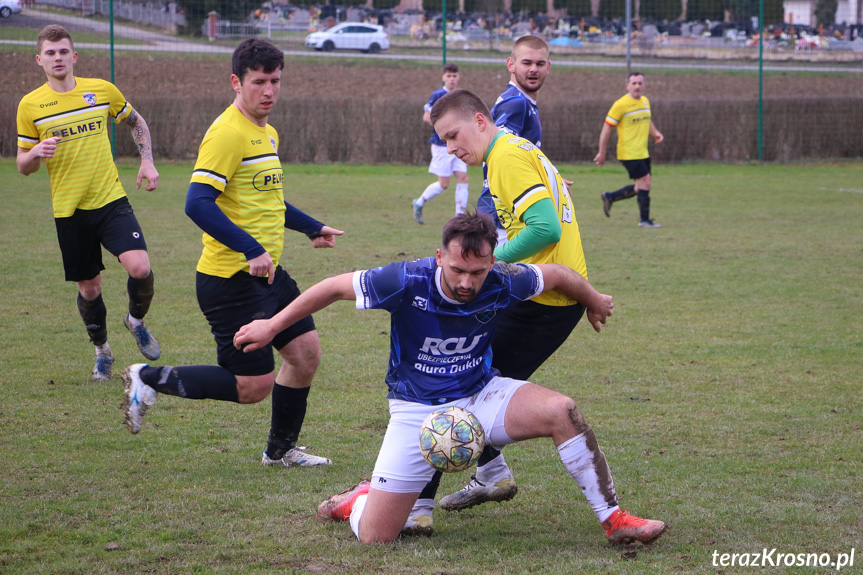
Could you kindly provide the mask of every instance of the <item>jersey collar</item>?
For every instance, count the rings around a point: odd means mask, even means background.
[[[535,107],[537,104],[536,100],[534,99],[521,89],[515,82],[511,81],[508,84],[514,87],[522,94],[524,98],[531,102]]]
[[[484,155],[483,162],[487,162],[487,159],[496,143],[503,135],[507,133],[504,129],[501,128],[491,141]]]

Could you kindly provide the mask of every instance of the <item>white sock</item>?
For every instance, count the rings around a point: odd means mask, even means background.
[[[434,499],[417,499],[410,513],[409,518],[422,514],[431,514],[435,507],[435,503]],[[421,513],[426,510],[429,513]]]
[[[501,452],[497,457],[482,466],[478,466],[475,476],[478,481],[488,484],[494,484],[501,480],[514,477],[512,472],[506,463],[503,455]]]
[[[558,450],[564,466],[579,486],[587,499],[599,521],[604,521],[615,511],[619,508],[610,471],[603,453],[598,447],[593,430],[590,429],[558,446]]]
[[[430,200],[442,193],[444,189],[438,182],[434,182],[427,187],[424,191],[420,197],[416,202],[419,206],[423,206],[425,202]]]
[[[354,502],[349,519],[351,528],[359,540],[359,524],[368,496],[366,493],[358,496]]]
[[[97,357],[112,357],[112,352],[110,347],[107,342],[100,346],[96,346],[96,351]]]
[[[455,194],[455,209],[457,215],[465,212],[468,204],[469,198],[468,183],[463,184],[457,184]]]
[[[133,327],[137,327],[143,323],[143,321],[132,316],[130,315],[132,314],[127,314],[127,322]]]

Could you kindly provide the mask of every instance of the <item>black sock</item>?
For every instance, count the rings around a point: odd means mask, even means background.
[[[643,221],[649,220],[650,214],[650,199],[649,194],[650,190],[639,190],[637,200],[639,206],[640,214],[640,220]]]
[[[487,445],[484,448],[477,463],[478,467],[486,464],[496,458],[501,454],[500,450],[493,447]]]
[[[432,478],[426,485],[420,494],[418,499],[435,499],[436,494],[438,490],[440,481],[442,476],[442,471],[436,470]]]
[[[90,340],[94,345],[99,346],[104,345],[107,340],[107,332],[106,321],[107,311],[101,293],[94,300],[87,300],[78,292],[77,305],[81,317],[84,322]]]
[[[295,447],[305,416],[310,388],[297,389],[275,384],[272,393],[272,406],[271,427],[267,449],[267,456],[274,460],[282,458],[286,452]]]
[[[636,191],[634,185],[627,185],[620,189],[613,192],[609,192],[607,197],[613,202],[621,200],[630,198],[636,195]]]
[[[137,279],[130,276],[127,281],[127,290],[129,298],[129,312],[131,316],[139,320],[143,319],[149,309],[154,293],[154,275],[151,269],[150,274],[146,277],[141,279]]]
[[[160,393],[191,399],[209,399],[239,403],[236,377],[233,373],[219,366],[149,367],[141,368],[140,375],[143,382]]]

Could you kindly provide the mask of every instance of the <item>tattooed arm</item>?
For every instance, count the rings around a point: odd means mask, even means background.
[[[137,179],[136,186],[139,190],[142,182],[145,178],[148,182],[145,189],[149,191],[155,190],[158,184],[159,175],[154,164],[151,137],[147,122],[134,109],[125,119],[124,122],[131,127],[132,137],[141,156],[141,165]]]

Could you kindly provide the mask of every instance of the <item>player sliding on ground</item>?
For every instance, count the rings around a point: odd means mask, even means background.
[[[259,320],[240,328],[233,341],[237,348],[252,351],[266,345],[277,334],[295,322],[340,300],[354,300],[358,309],[385,309],[391,313],[391,346],[389,368],[386,378],[391,418],[370,481],[364,481],[320,504],[317,514],[319,520],[348,521],[361,543],[393,542],[403,530],[415,500],[435,471],[423,459],[418,442],[419,430],[425,417],[433,410],[452,405],[472,411],[481,422],[488,443],[498,446],[538,437],[551,437],[564,465],[586,497],[611,542],[654,541],[667,529],[664,522],[637,518],[619,509],[611,473],[595,436],[573,400],[557,392],[528,382],[502,377],[491,366],[491,342],[499,313],[513,302],[523,301],[554,289],[585,304],[588,322],[599,332],[613,308],[612,297],[598,293],[581,275],[560,264],[536,265],[495,263],[496,227],[485,215],[461,214],[449,221],[443,229],[442,246],[433,257],[335,276],[316,284],[270,320]]]

